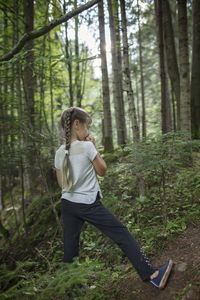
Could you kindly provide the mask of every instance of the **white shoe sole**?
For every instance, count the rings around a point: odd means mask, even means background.
[[[162,279],[159,286],[159,289],[162,289],[166,286],[167,280],[169,276],[173,265],[173,262],[170,258],[168,266]]]

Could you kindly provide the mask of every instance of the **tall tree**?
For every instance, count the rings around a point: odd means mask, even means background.
[[[141,93],[142,105],[142,134],[143,138],[146,138],[146,117],[145,100],[144,82],[143,67],[143,62],[142,45],[142,35],[140,21],[140,9],[138,0],[137,1],[137,5],[138,15],[137,13],[138,21],[138,34],[139,52],[140,72]]]
[[[118,144],[122,145],[126,143],[126,126],[125,122],[124,105],[122,95],[122,71],[121,66],[119,60],[119,52],[118,52],[120,48],[119,41],[117,38],[117,30],[118,24],[116,24],[117,17],[114,18],[114,11],[113,4],[118,5],[115,0],[108,0],[109,22],[110,27],[111,45],[112,60],[113,82],[113,99],[115,111],[115,117],[117,130],[117,134]]]
[[[196,139],[200,139],[200,1],[198,0],[193,0],[193,37],[192,58],[192,67],[191,88],[191,110],[192,130],[192,137]]]
[[[106,48],[105,31],[104,10],[104,8],[103,1],[102,1],[98,3],[98,12],[99,26],[100,42],[101,60],[102,82],[103,99],[104,121],[104,150],[105,152],[109,152],[113,150],[112,128],[111,112],[110,103],[110,95],[109,82],[107,66]]]
[[[74,95],[73,90],[72,73],[72,63],[70,57],[70,49],[68,35],[68,22],[65,22],[65,52],[67,63],[68,72],[69,80],[69,88],[70,104],[71,108],[74,104]],[[64,14],[66,14],[66,8],[67,4],[65,0],[64,0],[63,9]]]
[[[171,15],[170,5],[169,4],[169,0],[164,0],[166,1],[158,1],[158,5],[163,7],[162,8],[162,12],[163,10],[162,17],[163,23],[164,41],[164,45],[166,53],[167,65],[168,72],[172,87],[173,93],[174,93],[177,105],[177,127],[179,131],[180,129],[180,81],[178,65],[177,58],[175,43],[174,37],[174,33]]]
[[[81,107],[82,98],[81,91],[81,77],[80,70],[79,53],[79,36],[78,32],[79,28],[79,17],[77,14],[74,19],[75,21],[75,56],[76,60],[75,65],[75,88],[76,100],[77,106]],[[77,9],[77,0],[74,0],[74,9]]]
[[[24,78],[23,77],[24,85],[25,99],[27,114],[31,126],[34,127],[34,56],[33,45],[33,41],[31,40],[26,44],[25,49],[27,53],[25,57],[25,63],[23,72]],[[34,26],[34,1],[32,0],[24,0],[24,33],[28,33],[33,30]]]
[[[24,96],[25,102],[25,117],[26,129],[28,129],[25,135],[26,145],[28,146],[28,150],[26,153],[26,185],[27,189],[32,189],[32,183],[35,177],[35,171],[33,167],[34,151],[31,138],[32,134],[35,129],[35,114],[34,91],[34,85],[35,80],[34,75],[34,61],[33,40],[30,40],[25,46],[26,53],[24,66],[23,73]],[[34,27],[34,0],[24,0],[23,4],[24,12],[24,33],[28,33],[32,31]]]
[[[162,123],[161,125],[162,129],[162,133],[164,134],[170,131],[171,131],[171,121],[169,115],[170,117],[170,108],[169,110],[170,105],[169,100],[168,85],[166,68],[165,55],[164,47],[163,30],[163,15],[162,2],[158,0],[154,1],[155,8],[156,20],[158,29],[158,33],[157,35],[158,39],[159,51],[160,73],[161,83],[161,115]]]
[[[130,70],[129,59],[129,50],[127,34],[127,22],[126,15],[125,2],[124,0],[120,0],[120,4],[122,21],[123,44],[123,52],[124,72],[125,84],[126,88],[127,96],[129,107],[129,111],[132,127],[133,140],[136,142],[140,141],[139,140],[139,130],[136,113],[134,96],[132,87]]]
[[[189,58],[188,44],[187,13],[187,0],[178,0],[178,10],[179,44],[179,55],[180,77],[180,127],[181,131],[186,132],[191,138],[191,120],[190,97],[190,81]]]
[[[8,106],[9,108],[8,99],[8,91],[9,87],[8,83],[9,73],[8,75],[9,69],[5,64],[5,66],[1,66],[0,73],[0,108],[0,157],[3,158],[4,149],[9,147],[11,143],[8,143],[9,138],[8,136],[9,132],[8,119]],[[4,54],[7,52],[9,46],[8,43],[8,7],[6,6],[3,10],[1,27],[0,27],[2,34],[2,41],[3,41],[1,50],[2,50]],[[1,161],[0,176],[0,212],[1,214],[1,210],[5,208],[4,199],[4,184],[6,177],[7,174],[5,174],[4,169],[5,163]]]

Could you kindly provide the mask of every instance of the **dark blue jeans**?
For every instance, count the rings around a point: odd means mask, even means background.
[[[64,262],[72,262],[74,257],[78,256],[79,252],[79,240],[81,229],[85,221],[86,221],[98,228],[99,230],[114,241],[118,245],[128,258],[132,264],[135,268],[142,280],[148,280],[155,270],[150,263],[148,259],[145,255],[141,250],[139,245],[135,239],[124,225],[106,208],[103,205],[100,201],[98,194],[96,201],[92,204],[84,204],[74,203],[65,199],[60,199],[62,200],[62,204],[61,208],[64,227]]]

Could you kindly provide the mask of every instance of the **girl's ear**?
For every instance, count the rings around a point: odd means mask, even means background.
[[[79,129],[79,127],[80,121],[76,119],[76,121],[75,119],[73,125],[75,129]]]

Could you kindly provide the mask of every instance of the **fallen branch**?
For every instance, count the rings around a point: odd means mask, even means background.
[[[60,17],[53,20],[48,24],[41,28],[37,30],[34,30],[28,33],[25,33],[15,46],[6,54],[1,57],[0,58],[0,62],[7,61],[9,60],[22,49],[27,42],[34,39],[44,35],[50,31],[57,26],[65,22],[66,22],[73,17],[86,10],[90,8],[102,0],[92,0],[87,3],[68,13]]]

